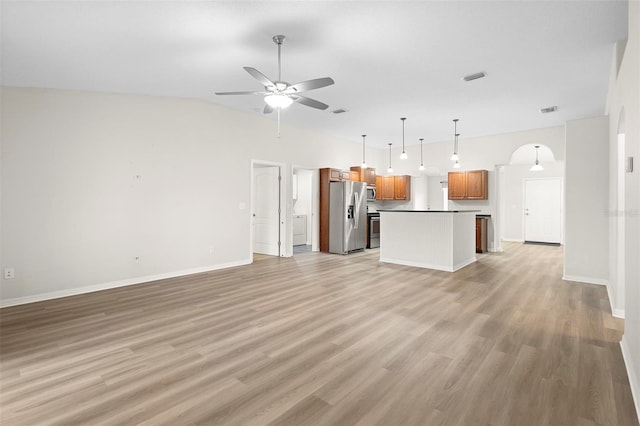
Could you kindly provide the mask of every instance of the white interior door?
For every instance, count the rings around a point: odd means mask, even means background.
[[[560,178],[545,178],[541,179],[525,179],[525,192],[524,190],[525,202],[524,217],[525,241],[553,243],[561,243],[562,233],[562,183]]]
[[[280,171],[278,166],[256,166],[254,169],[254,193],[253,212],[254,234],[253,252],[256,253],[279,256],[280,241],[279,237],[280,233],[279,229],[280,215]]]

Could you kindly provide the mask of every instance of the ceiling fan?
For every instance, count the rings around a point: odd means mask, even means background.
[[[264,91],[246,91],[224,92],[215,92],[216,95],[265,95],[264,99],[266,104],[263,112],[267,114],[272,112],[276,109],[286,108],[295,102],[310,107],[322,110],[328,109],[328,105],[317,100],[302,95],[299,93],[328,86],[334,84],[334,79],[327,77],[303,81],[295,84],[291,84],[282,80],[281,71],[281,47],[285,39],[285,35],[276,35],[272,38],[278,47],[278,81],[272,81],[259,71],[251,67],[243,67],[248,73],[264,86]]]

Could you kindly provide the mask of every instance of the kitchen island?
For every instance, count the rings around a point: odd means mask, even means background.
[[[475,242],[475,217],[477,210],[457,210],[445,211],[423,210],[389,210],[381,209],[380,214],[380,261],[452,272],[460,269],[476,261]]]

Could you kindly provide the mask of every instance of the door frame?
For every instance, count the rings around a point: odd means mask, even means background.
[[[290,171],[291,183],[288,187],[292,190],[288,193],[288,199],[292,200],[293,184],[293,175],[296,170],[304,170],[312,172],[311,217],[309,220],[311,221],[311,241],[312,251],[319,251],[319,170],[320,169],[293,164]],[[289,237],[286,244],[287,254],[293,256],[293,206],[290,202],[287,214],[290,225],[288,228],[287,233]]]
[[[278,167],[279,171],[280,181],[278,194],[279,216],[279,257],[285,257],[286,229],[288,223],[286,211],[285,192],[286,184],[292,180],[287,178],[286,168],[286,164],[278,162],[260,160],[252,159],[250,166],[251,194],[250,229],[249,233],[250,237],[249,242],[249,259],[252,264],[254,260],[253,254],[254,240],[254,223],[253,214],[255,210],[255,169],[259,167]]]
[[[525,216],[526,206],[526,198],[527,194],[526,187],[527,181],[557,180],[560,185],[560,210],[559,214],[560,224],[560,244],[564,246],[565,242],[564,227],[564,213],[565,209],[564,202],[564,178],[557,176],[550,176],[548,177],[541,177],[537,178],[527,177],[523,178],[522,203],[522,235],[523,241],[527,241],[526,236],[526,220]]]

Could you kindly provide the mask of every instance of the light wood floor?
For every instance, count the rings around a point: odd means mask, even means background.
[[[502,254],[481,255],[479,261],[453,274],[377,262],[377,250],[345,256],[307,253],[289,259],[258,257],[253,265],[10,308],[1,309],[1,421],[2,425],[75,424],[164,424],[401,425],[638,425],[619,344],[623,322],[611,316],[605,287],[562,281],[562,248],[509,243]]]

